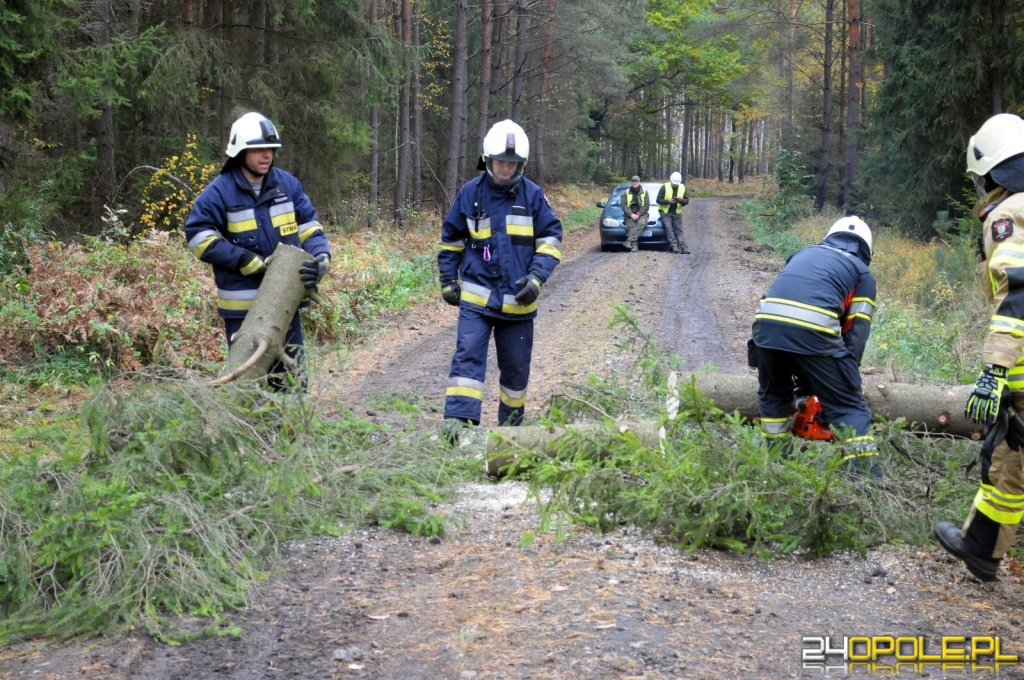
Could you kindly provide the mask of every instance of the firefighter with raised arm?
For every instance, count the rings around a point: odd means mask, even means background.
[[[801,389],[817,397],[827,423],[840,433],[853,431],[844,441],[847,464],[854,470],[881,476],[874,439],[870,432],[871,414],[861,388],[860,365],[871,328],[876,296],[876,281],[870,269],[873,239],[869,226],[857,216],[848,216],[835,221],[821,242],[792,254],[785,266],[760,300],[755,313],[750,361],[758,370],[760,419],[769,448],[785,454],[790,442],[795,391]]]
[[[463,185],[443,223],[438,265],[442,299],[459,309],[456,344],[446,390],[444,434],[449,441],[455,441],[463,424],[480,424],[488,348],[493,333],[499,372],[498,424],[519,425],[523,421],[532,354],[534,325],[540,293],[562,256],[562,226],[539,186],[522,175],[529,156],[529,141],[523,129],[510,119],[496,123],[486,134],[478,167],[484,173]]]
[[[969,141],[966,155],[967,171],[981,196],[973,211],[983,224],[979,241],[979,274],[993,309],[983,350],[984,367],[967,402],[965,412],[969,418],[986,426],[986,436],[982,451],[981,483],[962,528],[946,521],[935,524],[934,537],[943,548],[963,561],[968,570],[981,581],[996,581],[1000,561],[1009,548],[1024,513],[1024,457],[1020,451],[1024,438],[1024,425],[1016,414],[1024,407],[1024,223],[1024,120],[1014,114],[999,114],[989,118]]]

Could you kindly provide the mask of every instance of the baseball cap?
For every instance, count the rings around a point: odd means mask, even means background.
[[[641,178],[637,175],[633,175],[635,176],[632,176],[631,181],[640,181]]]

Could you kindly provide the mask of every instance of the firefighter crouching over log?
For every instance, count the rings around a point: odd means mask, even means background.
[[[510,119],[496,123],[485,136],[478,169],[486,172],[462,186],[443,224],[438,264],[442,299],[459,309],[456,344],[446,390],[444,435],[452,443],[458,438],[458,430],[465,424],[480,424],[488,347],[493,331],[499,372],[499,425],[519,425],[523,420],[532,353],[534,324],[541,288],[561,259],[562,226],[539,186],[522,175],[529,155],[529,141],[523,129]]]
[[[1024,438],[1024,425],[1017,414],[1024,408],[1024,227],[1024,121],[1014,114],[999,114],[988,119],[968,142],[966,157],[967,169],[981,197],[973,211],[983,224],[979,240],[979,274],[993,309],[983,352],[985,367],[966,403],[966,416],[987,426],[982,452],[981,484],[962,527],[943,521],[934,526],[934,537],[943,548],[963,561],[968,570],[981,581],[996,581],[1000,561],[1009,548],[1024,513],[1024,457],[1020,451]]]
[[[281,242],[302,249],[310,255],[297,272],[306,288],[314,288],[327,272],[330,262],[330,248],[314,208],[296,177],[274,166],[275,152],[282,144],[274,124],[261,114],[250,111],[232,123],[225,153],[227,158],[219,175],[197,197],[185,225],[185,236],[189,249],[198,259],[211,265],[217,287],[217,309],[224,322],[229,348],[253,303],[266,271],[265,261]],[[296,313],[285,336],[285,354],[292,359],[299,389],[305,389],[306,381],[303,369],[303,338],[300,316]],[[287,369],[282,361],[271,368],[270,388],[284,389]]]
[[[834,222],[821,243],[802,249],[790,257],[782,271],[762,297],[755,313],[750,361],[758,370],[759,413],[767,444],[784,455],[789,449],[796,388],[818,397],[827,422],[840,431],[853,429],[853,436],[844,442],[852,452],[847,455],[848,464],[856,471],[867,470],[876,477],[881,476],[874,439],[870,433],[871,413],[863,394],[859,367],[870,332],[876,297],[876,280],[868,268],[872,255],[872,233],[866,222],[852,215]]]

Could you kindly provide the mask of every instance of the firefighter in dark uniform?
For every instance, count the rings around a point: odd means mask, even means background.
[[[996,581],[1000,561],[1009,548],[1024,513],[1024,459],[1020,450],[1024,440],[1024,427],[1016,414],[1024,409],[1024,259],[1024,120],[1013,114],[997,114],[986,121],[968,143],[966,157],[968,173],[974,181],[980,198],[973,211],[983,224],[980,240],[978,273],[993,308],[982,356],[985,366],[965,407],[967,417],[986,425],[986,439],[981,451],[982,465],[980,486],[962,528],[949,522],[936,523],[933,531],[941,547],[963,560],[968,570],[981,581]]]
[[[327,271],[330,261],[330,248],[316,212],[298,180],[291,174],[273,166],[275,152],[282,144],[272,121],[258,113],[250,112],[237,119],[230,129],[225,162],[219,175],[197,196],[185,226],[185,237],[190,251],[200,260],[212,265],[218,295],[217,306],[219,315],[223,318],[229,347],[253,303],[266,270],[265,261],[281,242],[300,248],[311,254],[298,271],[306,288],[316,287]],[[303,363],[303,335],[298,312],[293,318],[285,337],[285,353],[293,360],[300,387],[304,389],[305,382],[301,367]],[[270,386],[281,389],[286,367],[279,362],[271,370]]]
[[[758,303],[753,326],[752,362],[759,370],[759,410],[765,439],[771,449],[787,451],[796,391],[817,395],[827,422],[840,434],[853,432],[845,441],[849,465],[856,470],[868,469],[876,477],[882,472],[873,458],[878,454],[870,430],[871,414],[862,392],[859,367],[869,335],[875,306],[876,280],[868,268],[872,257],[872,235],[867,223],[852,215],[834,223],[821,243],[802,249],[790,257],[785,266]]]
[[[446,437],[453,441],[462,423],[480,423],[488,347],[493,332],[499,372],[498,422],[502,425],[519,425],[523,421],[532,354],[534,322],[541,290],[561,258],[562,226],[539,186],[522,175],[529,155],[529,142],[523,129],[510,119],[496,123],[485,136],[478,168],[486,172],[462,186],[442,227],[438,264],[442,298],[449,304],[460,307],[456,343],[447,387],[444,413]]]
[[[638,252],[638,241],[647,225],[649,213],[650,200],[647,190],[640,185],[640,176],[634,175],[631,179],[631,184],[624,192],[621,199],[624,215],[624,220],[627,231],[627,247],[632,254]]]

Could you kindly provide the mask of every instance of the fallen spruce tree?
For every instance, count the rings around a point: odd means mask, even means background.
[[[954,436],[978,440],[982,435],[981,427],[964,416],[963,407],[974,385],[942,387],[892,382],[867,376],[864,380],[863,390],[869,407],[875,416],[891,421],[902,418],[909,424],[911,431],[926,436]],[[515,452],[525,450],[550,455],[554,453],[557,441],[570,430],[596,437],[613,437],[617,433],[632,432],[642,444],[652,448],[659,446],[662,430],[657,423],[649,421],[620,422],[614,429],[599,423],[560,427],[533,426],[492,428],[488,432],[486,454],[487,474],[496,475],[515,458]],[[684,375],[680,390],[683,402],[692,402],[698,393],[724,413],[736,413],[753,422],[758,418],[757,377],[753,374],[715,374]]]

